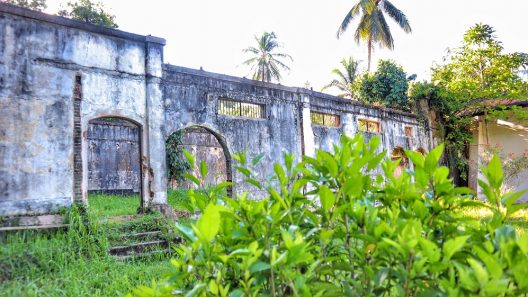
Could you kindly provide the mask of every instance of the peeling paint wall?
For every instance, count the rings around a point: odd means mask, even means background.
[[[197,164],[203,161],[207,164],[209,174],[205,177],[205,184],[208,186],[213,186],[223,182],[227,181],[228,177],[226,157],[224,149],[214,134],[203,128],[199,127],[191,127],[185,129],[182,138],[182,148],[190,152],[195,158]],[[195,187],[194,183],[186,180],[178,184],[177,180],[171,182],[173,188],[180,188],[189,189]],[[187,172],[195,176],[200,176],[200,172],[198,166]]]
[[[0,215],[36,214],[54,212],[61,207],[66,207],[75,201],[85,201],[88,187],[88,151],[87,130],[89,121],[100,116],[116,116],[130,119],[142,127],[149,126],[149,120],[163,121],[163,110],[158,112],[162,119],[155,119],[156,112],[147,120],[147,96],[161,100],[161,94],[148,91],[146,61],[158,59],[158,65],[162,64],[160,56],[152,56],[146,51],[150,44],[161,51],[164,41],[160,39],[149,42],[147,37],[99,27],[0,3],[0,197]],[[82,89],[79,115],[74,118],[74,88],[77,75]],[[74,151],[74,125],[79,125],[82,139],[82,150]],[[75,155],[82,159],[82,170],[74,171]],[[155,161],[146,154],[144,166],[148,167]],[[159,162],[164,164],[164,154]],[[140,137],[145,140],[145,131]]]
[[[362,104],[301,88],[296,88],[163,64],[163,39],[151,36],[142,36],[92,25],[0,3],[0,216],[11,215],[49,213],[75,202],[86,202],[89,171],[89,151],[88,130],[90,120],[102,117],[120,117],[137,124],[141,146],[141,186],[143,207],[163,207],[167,201],[167,187],[165,149],[165,140],[171,133],[188,127],[199,126],[212,133],[225,153],[226,179],[235,181],[235,192],[250,191],[250,197],[258,198],[264,193],[243,182],[243,176],[234,169],[233,153],[247,151],[250,157],[261,154],[264,158],[255,169],[259,180],[265,180],[273,171],[273,163],[282,163],[284,153],[293,153],[299,158],[303,155],[313,155],[317,149],[332,150],[333,144],[338,143],[341,133],[352,136],[358,132],[357,121],[363,118],[381,121],[382,146],[389,152],[395,146],[414,149],[418,147],[430,148],[427,133],[412,114]],[[219,99],[228,99],[263,106],[262,118],[250,118],[225,115],[218,112]],[[335,128],[313,125],[310,118],[311,110],[340,116],[340,125]],[[405,126],[413,127],[413,136],[408,138],[405,134]]]
[[[358,119],[367,119],[379,121],[382,128],[380,133],[367,133],[367,139],[377,134],[381,137],[381,147],[389,153],[394,147],[399,146],[408,149],[429,148],[427,134],[414,115],[404,112],[383,108],[370,106],[344,99],[300,88],[294,88],[181,67],[165,64],[163,78],[163,90],[166,118],[166,135],[185,127],[199,125],[216,132],[230,154],[247,151],[249,156],[263,154],[264,158],[257,168],[260,180],[265,180],[273,171],[273,163],[282,163],[284,153],[292,153],[299,157],[303,154],[313,155],[317,149],[333,151],[333,145],[339,143],[340,134],[352,136],[358,133]],[[219,102],[221,98],[264,105],[265,118],[249,118],[223,115],[219,113]],[[339,127],[328,127],[311,124],[310,111],[322,112],[339,116],[340,123]],[[248,191],[256,198],[263,194],[252,186],[243,182],[244,176],[234,170],[233,177],[237,192]],[[413,135],[409,137],[405,135],[405,127],[412,127]]]

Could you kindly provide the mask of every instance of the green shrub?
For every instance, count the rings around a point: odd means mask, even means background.
[[[267,185],[256,182],[244,153],[235,157],[241,162],[240,171],[253,185],[268,190],[269,198],[255,201],[243,194],[235,199],[219,194],[227,184],[222,184],[205,192],[190,191],[191,205],[203,213],[196,223],[178,227],[187,242],[177,248],[178,257],[172,260],[174,270],[167,279],[152,286],[135,288],[130,295],[139,296],[409,296],[517,296],[528,293],[528,237],[517,238],[515,229],[503,223],[511,214],[527,206],[513,203],[520,193],[501,195],[502,171],[499,160],[495,157],[483,171],[489,183],[481,182],[489,204],[474,200],[471,189],[454,187],[448,176],[448,168],[438,165],[444,146],[438,147],[425,156],[411,151],[406,152],[414,167],[396,177],[394,172],[400,162],[388,160],[385,152],[379,152],[379,138],[374,138],[367,144],[360,135],[352,139],[344,136],[334,154],[318,150],[316,158],[304,157],[302,162],[295,165],[293,155],[285,155],[284,167],[275,164],[275,176]],[[472,206],[486,206],[494,212],[490,219],[476,220],[462,216],[462,210]],[[207,172],[206,167],[202,172],[202,180]],[[193,180],[200,185],[200,176]]]

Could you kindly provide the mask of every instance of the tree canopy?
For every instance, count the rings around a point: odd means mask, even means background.
[[[346,15],[341,24],[337,32],[338,38],[346,31],[352,21],[359,17],[359,23],[355,32],[355,39],[358,44],[362,41],[367,42],[368,54],[368,71],[370,71],[372,50],[376,43],[383,47],[390,49],[394,49],[394,41],[388,24],[385,17],[385,14],[395,21],[406,33],[411,33],[411,28],[409,22],[405,14],[396,7],[388,0],[359,0]]]
[[[104,5],[100,2],[96,2],[89,0],[78,0],[74,2],[69,2],[66,4],[67,8],[59,11],[58,14],[61,16],[68,17],[72,19],[87,22],[93,24],[110,28],[119,28],[115,20],[115,16],[111,14],[106,11]]]
[[[243,64],[251,67],[252,77],[254,80],[258,80],[266,82],[270,82],[273,80],[280,81],[282,79],[281,70],[290,70],[289,66],[280,59],[283,59],[293,61],[293,59],[289,54],[275,52],[281,47],[274,32],[265,32],[260,36],[254,36],[256,43],[257,41],[257,46],[251,46],[243,50],[244,53],[248,53],[253,55],[252,57],[243,62]]]
[[[19,6],[39,11],[41,11],[47,8],[46,0],[3,0],[1,1]]]
[[[342,59],[340,63],[343,68],[336,68],[332,69],[332,73],[338,78],[333,79],[329,84],[325,85],[322,89],[323,91],[330,88],[334,87],[341,91],[341,93],[337,95],[340,97],[358,100],[358,95],[357,91],[359,79],[359,61],[354,60],[351,56],[347,59]]]
[[[407,76],[403,68],[392,61],[388,60],[380,60],[376,72],[372,74],[366,73],[363,78],[359,91],[361,100],[369,103],[378,102],[383,104],[388,107],[409,110],[407,93],[408,89],[408,81]]]
[[[528,96],[528,84],[522,79],[520,71],[528,66],[528,56],[523,53],[505,53],[502,44],[495,35],[495,30],[487,24],[476,24],[465,33],[462,46],[451,51],[446,58],[447,63],[433,68],[432,78],[434,83],[445,88],[464,101],[478,99],[517,98]]]

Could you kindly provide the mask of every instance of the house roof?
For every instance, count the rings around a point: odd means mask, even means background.
[[[505,107],[517,106],[522,107],[528,107],[528,99],[479,99],[475,100],[469,102],[466,108],[456,113],[457,116],[476,116],[485,114],[486,111],[490,110],[494,110]]]

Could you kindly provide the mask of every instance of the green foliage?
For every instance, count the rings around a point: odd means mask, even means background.
[[[68,9],[63,9],[58,12],[59,16],[67,17],[75,20],[87,22],[92,24],[106,27],[111,28],[118,28],[118,26],[115,22],[115,16],[105,11],[104,5],[100,2],[95,2],[91,0],[77,0],[74,2],[69,1],[66,5]]]
[[[252,79],[266,82],[270,82],[273,80],[279,81],[282,79],[281,70],[290,70],[289,66],[280,59],[285,59],[293,62],[293,58],[289,55],[284,53],[277,53],[276,51],[281,47],[274,32],[265,32],[260,36],[254,36],[257,46],[251,46],[243,50],[244,53],[248,53],[253,56],[242,63],[245,65],[251,67]]]
[[[180,130],[171,134],[166,141],[166,150],[167,170],[167,174],[170,180],[175,180],[179,182],[184,181],[184,175],[188,170],[192,168],[191,166],[183,154],[183,144],[182,140],[184,132],[184,130]]]
[[[432,78],[435,83],[447,89],[459,98],[469,101],[474,99],[523,98],[528,97],[528,84],[520,77],[520,70],[528,66],[528,60],[526,54],[518,53],[508,54],[503,52],[502,43],[494,36],[495,31],[491,26],[484,24],[476,24],[465,33],[462,46],[451,51],[445,59],[448,63],[433,68]]]
[[[354,100],[358,100],[358,96],[357,91],[359,79],[359,61],[355,61],[352,57],[349,57],[348,60],[342,59],[340,63],[343,66],[344,72],[340,68],[335,68],[331,71],[338,78],[333,80],[327,85],[322,88],[322,91],[332,87],[337,88],[341,93],[337,96]]]
[[[446,63],[433,68],[432,83],[425,82],[413,84],[410,91],[410,100],[417,101],[427,99],[429,107],[434,111],[439,130],[436,136],[446,143],[446,155],[445,162],[449,167],[457,184],[466,184],[468,175],[468,164],[467,147],[472,139],[472,133],[473,121],[471,117],[460,116],[459,112],[468,108],[479,109],[489,114],[495,118],[514,112],[517,118],[522,119],[526,117],[526,112],[517,108],[502,108],[496,105],[486,106],[486,99],[515,98],[526,98],[528,94],[528,85],[519,75],[520,69],[528,65],[528,61],[525,54],[504,54],[501,42],[496,39],[493,28],[489,25],[477,24],[469,29],[465,34],[463,44],[460,48],[454,49],[445,59]],[[483,99],[478,105],[476,99]]]
[[[123,262],[110,257],[106,254],[111,241],[122,242],[124,233],[134,233],[160,229],[164,238],[170,238],[169,228],[174,228],[160,214],[153,214],[123,223],[101,223],[99,213],[94,211],[91,204],[88,209],[81,205],[75,205],[65,213],[66,221],[72,226],[68,229],[53,232],[33,231],[0,234],[0,295],[5,296],[124,296],[130,287],[149,283],[152,279],[170,271],[170,265],[165,258],[151,258],[142,260]],[[99,201],[102,203],[111,201],[107,199]]]
[[[39,11],[41,11],[47,8],[46,0],[2,0],[8,3],[27,8]]]
[[[171,261],[175,268],[168,278],[149,287],[138,287],[130,294],[136,296],[349,296],[517,296],[528,293],[527,271],[528,263],[528,237],[518,238],[514,228],[503,224],[504,220],[526,205],[512,204],[517,194],[503,196],[497,191],[502,181],[500,166],[496,161],[483,171],[487,179],[489,205],[475,201],[469,189],[455,187],[448,175],[450,170],[438,164],[443,152],[443,145],[424,155],[406,150],[414,169],[395,176],[399,161],[391,161],[379,150],[380,138],[375,136],[367,143],[360,134],[353,138],[343,137],[333,153],[318,151],[314,158],[306,157],[296,165],[292,155],[285,155],[284,166],[274,165],[275,175],[268,183],[259,183],[250,169],[247,155],[236,155],[241,173],[260,189],[265,189],[269,197],[256,201],[244,193],[237,198],[226,197],[218,187],[190,193],[193,208],[203,214],[195,224],[178,226],[186,241],[176,249],[177,257]],[[486,206],[496,211],[490,219],[476,220],[459,215],[463,209]]]
[[[408,86],[407,75],[401,66],[397,65],[392,61],[384,60],[380,60],[376,72],[373,74],[365,74],[360,85],[359,90],[360,97],[362,101],[370,103],[376,102],[381,103],[389,107],[407,110],[409,110],[409,99],[407,94]]]
[[[411,28],[408,20],[405,14],[397,8],[388,0],[359,0],[345,16],[338,30],[337,35],[338,38],[345,32],[352,21],[359,18],[359,21],[355,33],[355,39],[358,44],[361,40],[367,43],[368,53],[368,71],[370,71],[371,59],[372,50],[376,44],[389,49],[394,49],[394,41],[390,29],[386,20],[385,16],[389,16],[401,28],[407,33],[411,33]]]

